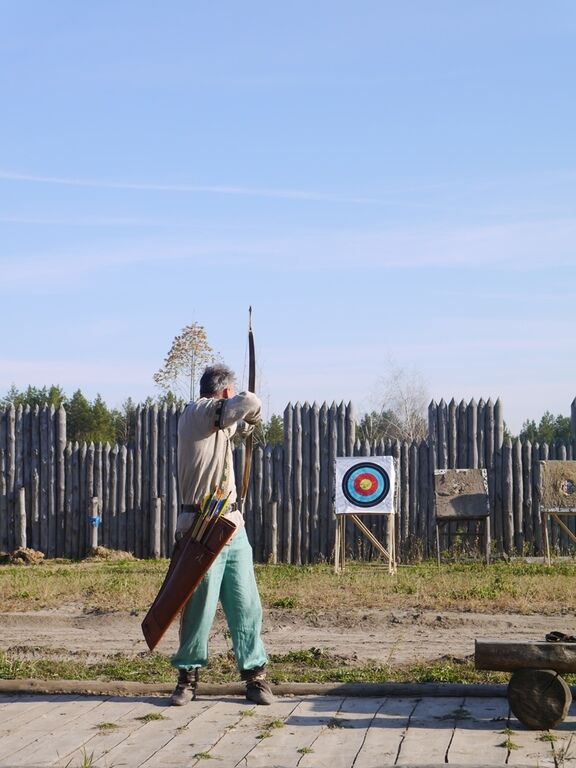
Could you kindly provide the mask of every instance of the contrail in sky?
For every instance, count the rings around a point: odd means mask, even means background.
[[[0,179],[16,181],[79,187],[160,192],[191,193],[205,193],[253,197],[333,202],[380,205],[385,204],[395,204],[393,200],[389,201],[380,198],[360,197],[350,197],[288,189],[252,188],[237,186],[200,185],[178,184],[143,183],[104,181],[46,176],[0,170]]]

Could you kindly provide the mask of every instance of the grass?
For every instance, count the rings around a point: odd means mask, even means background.
[[[475,670],[472,662],[448,659],[400,668],[396,666],[365,664],[314,649],[271,655],[267,676],[272,683],[291,682],[348,683],[438,683],[507,683],[509,677],[506,673]],[[33,678],[47,680],[112,680],[148,683],[174,683],[174,673],[169,657],[161,654],[144,654],[130,658],[117,654],[111,655],[96,663],[90,663],[84,658],[67,661],[55,660],[48,649],[44,656],[28,660],[20,659],[12,652],[0,652],[0,679],[20,679]],[[214,654],[207,668],[202,671],[202,681],[209,683],[238,682],[238,674],[232,654]],[[576,675],[565,675],[568,684],[576,684]],[[248,709],[243,716],[249,717],[254,712]],[[153,719],[161,719],[155,714]]]
[[[136,719],[143,722],[147,723],[153,721],[165,720],[167,719],[163,714],[156,712],[152,712],[145,715],[137,717]]]
[[[111,722],[103,722],[96,725],[96,729],[102,732],[113,731],[119,728],[118,724]]]
[[[322,595],[321,610],[343,610],[357,608],[444,610],[462,610],[489,613],[530,613],[548,614],[573,613],[576,609],[576,561],[556,562],[552,567],[520,561],[506,562],[498,561],[487,567],[480,563],[443,564],[440,568],[433,562],[400,567],[394,578],[376,564],[349,564],[345,572],[338,576],[328,564],[298,566],[280,565],[256,566],[256,575],[264,606],[278,610],[317,611],[318,595]],[[145,561],[134,560],[77,562],[50,560],[27,566],[0,565],[0,603],[4,612],[48,609],[72,604],[80,606],[85,611],[127,611],[137,614],[144,613],[156,595],[167,569],[167,560]]]
[[[399,568],[397,576],[390,576],[383,567],[350,563],[344,573],[337,576],[329,565],[256,566],[256,574],[264,606],[303,618],[333,611],[344,614],[348,611],[411,609],[559,615],[572,615],[576,610],[576,561],[560,561],[549,567],[539,564],[516,561],[496,562],[489,566],[478,563],[457,563],[438,567],[434,561]],[[110,560],[77,562],[50,560],[38,565],[20,566],[0,565],[0,603],[4,612],[29,611],[74,605],[87,612],[125,611],[143,616],[156,594],[166,572],[167,561]],[[315,647],[271,656],[268,675],[272,682],[380,683],[387,682],[506,683],[508,674],[475,670],[471,661],[462,662],[448,657],[435,662],[404,667],[368,664],[331,654],[323,649]],[[0,653],[0,679],[36,678],[40,679],[113,680],[172,684],[175,676],[167,656],[151,652],[131,657],[113,653],[94,663],[83,651],[64,661],[59,651],[25,646]],[[202,682],[236,682],[238,678],[235,662],[229,653],[214,656],[202,676]],[[568,684],[576,684],[576,675],[565,675]]]

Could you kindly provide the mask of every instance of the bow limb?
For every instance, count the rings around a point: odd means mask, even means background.
[[[255,393],[256,387],[256,367],[254,338],[252,328],[252,308],[249,306],[249,323],[248,334],[249,356],[249,364],[248,391]],[[248,436],[245,443],[245,453],[243,477],[241,493],[241,508],[243,509],[245,499],[247,494],[250,477],[253,449],[253,431]]]

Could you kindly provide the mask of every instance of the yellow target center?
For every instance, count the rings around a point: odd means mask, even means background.
[[[361,490],[366,491],[370,490],[372,483],[370,480],[365,478],[361,480],[359,484]]]

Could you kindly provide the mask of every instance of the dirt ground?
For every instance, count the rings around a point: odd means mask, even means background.
[[[318,648],[357,663],[391,664],[398,667],[411,665],[420,660],[431,661],[447,657],[462,659],[474,657],[474,638],[543,640],[546,633],[552,630],[574,632],[574,617],[503,614],[497,615],[451,612],[364,610],[340,612],[300,613],[293,610],[265,610],[263,635],[267,651],[274,654]],[[0,650],[17,652],[21,658],[44,654],[49,650],[59,658],[71,658],[80,654],[88,661],[95,661],[107,654],[121,653],[130,656],[148,651],[139,627],[144,615],[135,616],[124,612],[86,614],[72,606],[61,609],[24,613],[0,613]],[[210,650],[215,653],[226,651],[230,646],[223,615],[219,612],[214,626]],[[166,654],[174,653],[177,643],[177,624],[174,624],[156,650]]]

